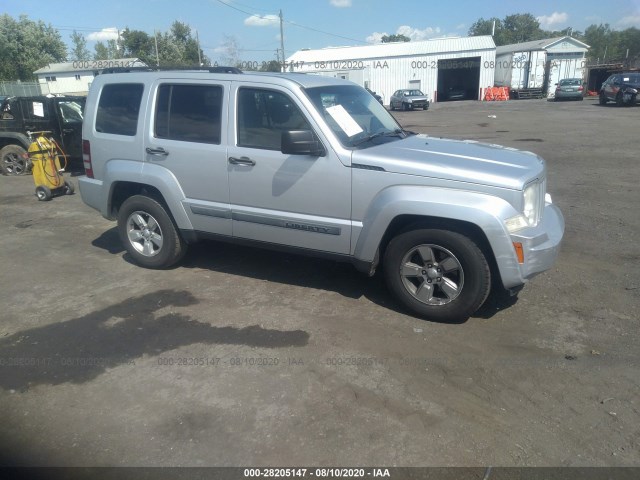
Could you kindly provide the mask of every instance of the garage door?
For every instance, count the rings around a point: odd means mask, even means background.
[[[474,100],[478,100],[480,75],[481,57],[465,57],[467,58],[445,59],[438,61],[438,80],[437,101]]]

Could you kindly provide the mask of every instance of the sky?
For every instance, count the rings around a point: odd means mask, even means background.
[[[591,24],[608,23],[614,30],[640,26],[640,0],[540,0],[523,2],[514,0],[488,1],[457,0],[453,2],[421,0],[404,0],[400,2],[373,0],[113,0],[107,1],[85,0],[0,0],[0,15],[5,13],[15,18],[24,13],[32,20],[42,20],[59,30],[64,41],[70,46],[70,35],[75,30],[84,35],[92,52],[96,41],[116,38],[118,31],[126,28],[148,32],[167,31],[175,20],[187,23],[198,35],[203,52],[214,62],[224,55],[225,40],[232,36],[240,48],[241,61],[261,62],[276,59],[276,51],[280,46],[280,25],[278,15],[281,9],[284,21],[284,46],[287,57],[299,49],[377,43],[384,34],[403,34],[415,41],[448,36],[466,36],[470,26],[479,18],[503,17],[516,13],[530,13],[537,17],[543,29],[559,30],[569,27],[582,31]]]

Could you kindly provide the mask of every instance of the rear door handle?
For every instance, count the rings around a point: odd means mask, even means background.
[[[170,153],[163,148],[162,147],[154,148],[146,147],[146,152],[151,155],[158,156],[168,156]]]
[[[236,158],[234,157],[229,157],[228,161],[230,164],[237,165],[255,166],[256,162],[247,157]]]

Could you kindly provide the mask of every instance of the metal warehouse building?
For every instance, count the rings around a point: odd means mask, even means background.
[[[396,90],[406,88],[416,88],[422,90],[433,102],[446,100],[449,89],[464,90],[466,99],[482,99],[482,89],[494,85],[494,72],[496,48],[492,36],[476,36],[472,37],[444,38],[415,42],[390,43],[364,46],[346,47],[333,47],[314,50],[300,50],[287,59],[289,70],[324,75],[346,79],[375,91],[382,96],[385,104],[389,104],[389,98]]]

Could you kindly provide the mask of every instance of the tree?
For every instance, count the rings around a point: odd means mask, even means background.
[[[94,60],[107,60],[111,59],[118,58],[118,46],[116,40],[108,40],[105,42],[97,42],[95,46]]]
[[[73,45],[71,51],[70,59],[78,61],[85,60],[89,60],[91,57],[91,52],[86,48],[87,43],[85,37],[79,33],[74,30],[71,36],[72,43]]]
[[[487,35],[491,35],[493,30],[494,20],[495,24],[494,42],[497,46],[516,43],[520,43],[528,41],[546,38],[550,34],[541,29],[538,21],[532,14],[520,14],[508,15],[502,20],[495,17],[486,20],[482,18],[473,23],[468,32],[470,36]]]
[[[35,79],[33,72],[51,63],[63,62],[66,58],[66,46],[57,30],[41,21],[32,21],[25,15],[20,16],[17,21],[10,16],[5,14],[0,17],[0,80],[13,80],[30,81]]]
[[[383,35],[381,39],[382,44],[383,43],[402,42],[409,42],[410,38],[402,34],[394,34],[390,35]]]
[[[270,61],[262,64],[259,70],[265,72],[281,72],[281,62],[280,62],[276,60],[270,60]]]
[[[131,30],[127,28],[121,32],[121,41],[123,52],[123,57],[129,57],[138,58],[148,65],[155,65],[156,63],[155,41],[153,37],[149,36],[146,32],[137,30]]]
[[[509,43],[521,43],[529,41],[542,39],[546,37],[546,33],[540,27],[540,22],[531,14],[527,13],[525,14],[517,14],[506,16],[502,24],[503,28],[507,33],[507,38],[509,39]]]
[[[239,65],[240,61],[240,54],[239,56],[240,49],[238,41],[236,37],[224,34],[226,35],[223,36],[224,40],[220,49],[220,60],[222,65],[229,66],[235,66]]]
[[[160,65],[169,66],[196,66],[200,60],[204,66],[210,64],[209,60],[199,48],[197,40],[193,36],[189,25],[175,20],[169,32],[155,32],[152,36],[143,31],[126,29],[122,32],[122,47],[124,56],[138,58],[149,65],[154,65],[159,61]]]

